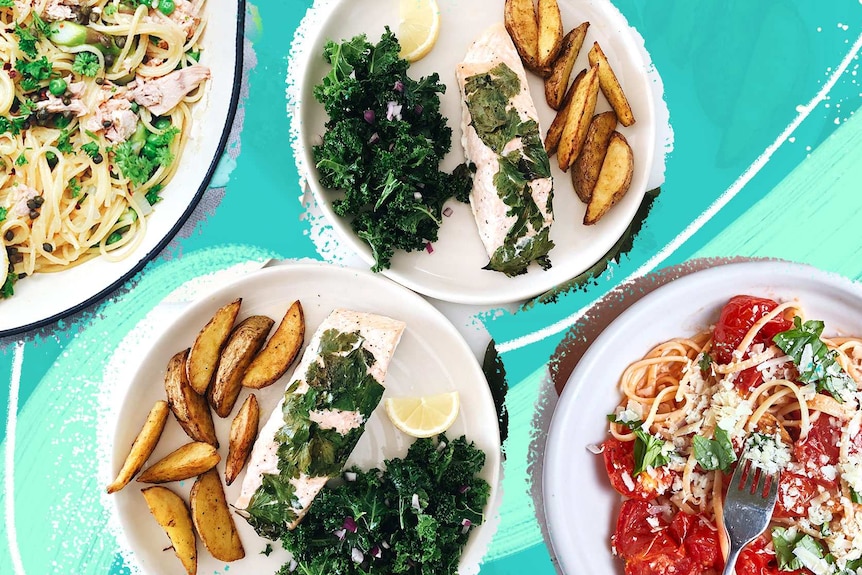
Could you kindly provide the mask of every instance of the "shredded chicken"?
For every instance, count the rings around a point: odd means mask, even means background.
[[[81,4],[80,0],[48,0],[42,14],[45,19],[54,21],[65,20],[73,20],[76,16],[76,12],[72,7],[79,7]]]
[[[134,99],[137,103],[146,107],[155,115],[163,115],[175,107],[185,96],[210,77],[210,69],[204,66],[197,65],[175,71],[163,77],[152,79],[138,78],[136,86],[132,93]]]
[[[156,10],[151,11],[144,19],[145,22],[156,22],[161,23],[168,20],[185,32],[187,38],[191,38],[194,34],[200,21],[199,14],[202,2],[198,1],[182,0],[175,0],[175,8],[171,14],[167,16]]]
[[[71,76],[66,78],[68,89],[68,95],[63,97],[68,99],[69,103],[65,104],[63,98],[58,97],[48,92],[47,98],[36,103],[36,109],[46,109],[50,112],[55,113],[72,112],[79,118],[89,113],[89,109],[83,101],[82,96],[86,85],[84,81],[76,82],[71,82]]]

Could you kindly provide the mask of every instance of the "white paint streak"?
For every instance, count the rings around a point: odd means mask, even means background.
[[[811,101],[805,105],[797,107],[797,116],[774,141],[718,199],[714,202],[668,244],[626,278],[618,287],[623,287],[650,272],[680,247],[722,209],[758,174],[776,152],[818,105],[826,99],[828,94],[855,58],[862,47],[862,35],[860,35],[837,67]],[[498,353],[506,353],[532,344],[559,333],[574,325],[599,299],[596,299],[569,316],[533,333],[500,343],[497,347]]]
[[[8,405],[6,432],[5,471],[4,483],[6,502],[5,516],[8,545],[15,575],[26,575],[18,545],[15,521],[14,474],[14,466],[15,444],[20,383],[22,371],[24,346],[24,342],[17,342],[14,349]]]

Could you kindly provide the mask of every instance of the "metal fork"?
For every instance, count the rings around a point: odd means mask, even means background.
[[[730,547],[723,575],[734,575],[737,559],[743,548],[765,531],[770,522],[777,495],[780,474],[768,474],[758,469],[753,469],[748,460],[743,460],[738,465],[732,476],[723,507],[723,524]]]

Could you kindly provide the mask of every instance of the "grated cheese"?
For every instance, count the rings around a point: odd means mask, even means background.
[[[761,434],[755,434],[750,437],[746,451],[744,452],[743,457],[751,462],[753,468],[760,469],[769,474],[775,474],[787,467],[790,462],[791,456],[789,447],[782,442],[777,432],[774,436],[770,436]]]

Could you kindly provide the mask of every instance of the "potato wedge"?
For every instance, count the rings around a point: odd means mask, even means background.
[[[152,486],[141,491],[152,515],[168,536],[170,540],[175,553],[182,563],[188,575],[195,575],[197,571],[197,559],[196,540],[191,517],[188,509],[181,497],[169,489],[161,486]]]
[[[191,490],[190,495],[191,516],[196,530],[208,551],[219,561],[230,562],[242,559],[245,555],[244,549],[227,503],[221,480],[217,471],[213,469],[198,477]]]
[[[216,466],[221,459],[215,447],[208,443],[200,442],[192,442],[182,446],[157,462],[147,469],[138,477],[137,481],[143,483],[164,483],[183,480],[199,475]]]
[[[554,110],[560,110],[564,102],[571,73],[584,41],[587,30],[590,22],[584,22],[576,28],[570,31],[562,40],[562,45],[559,55],[552,65],[550,76],[546,79],[544,85],[547,104]]]
[[[305,332],[305,324],[303,310],[299,301],[295,301],[289,308],[276,330],[260,352],[255,356],[245,372],[241,382],[243,386],[258,389],[271,385],[283,375],[296,358],[303,344]]]
[[[588,55],[589,61],[591,66],[599,65],[599,79],[601,89],[611,106],[617,115],[620,123],[624,126],[629,126],[635,123],[635,119],[631,108],[619,82],[598,42],[594,42],[594,44]]]
[[[587,71],[584,68],[576,77],[566,93],[560,108],[551,124],[546,135],[544,144],[546,153],[550,156],[556,153],[568,117],[569,109],[574,94],[577,90],[578,86],[585,76]]]
[[[210,404],[218,415],[223,418],[228,416],[232,410],[242,387],[242,379],[248,367],[255,355],[263,345],[274,321],[268,317],[259,315],[247,318],[237,326],[224,348],[222,352],[215,378],[208,391],[208,398]]]
[[[585,215],[583,223],[587,225],[595,224],[607,211],[625,195],[631,184],[633,173],[633,153],[624,136],[615,131],[611,136],[606,155],[589,203]]]
[[[229,439],[229,449],[226,462],[225,477],[226,484],[230,486],[237,477],[247,462],[258,433],[260,414],[259,405],[255,395],[251,393],[245,401],[231,424]]]
[[[166,371],[164,384],[169,406],[175,417],[185,432],[192,440],[206,442],[218,448],[219,444],[216,434],[212,415],[206,397],[197,394],[190,384],[187,377],[186,368],[189,351],[188,349],[174,355],[169,362]]]
[[[219,360],[219,354],[226,343],[240,309],[242,299],[240,298],[219,309],[205,327],[199,333],[192,347],[188,358],[187,369],[189,382],[194,390],[201,395],[205,393],[215,373]]]
[[[561,137],[557,152],[560,169],[566,172],[578,156],[584,143],[590,122],[595,110],[599,87],[598,74],[598,68],[594,66],[589,69],[584,77],[579,83],[569,106],[565,125]]]
[[[130,450],[116,478],[107,488],[107,493],[111,494],[120,490],[128,484],[143,467],[155,448],[160,438],[169,414],[169,408],[167,402],[158,400],[150,411],[142,428],[133,442]]]
[[[506,0],[504,6],[504,24],[525,66],[535,71],[540,71],[538,60],[538,26],[537,17],[532,0]]]
[[[611,137],[615,130],[617,123],[617,116],[612,110],[594,116],[590,124],[585,142],[580,154],[572,167],[571,175],[574,190],[581,201],[589,203],[594,188],[604,160]]]
[[[537,24],[538,28],[537,59],[539,68],[549,68],[556,59],[562,45],[564,33],[560,10],[557,0],[538,0]]]

